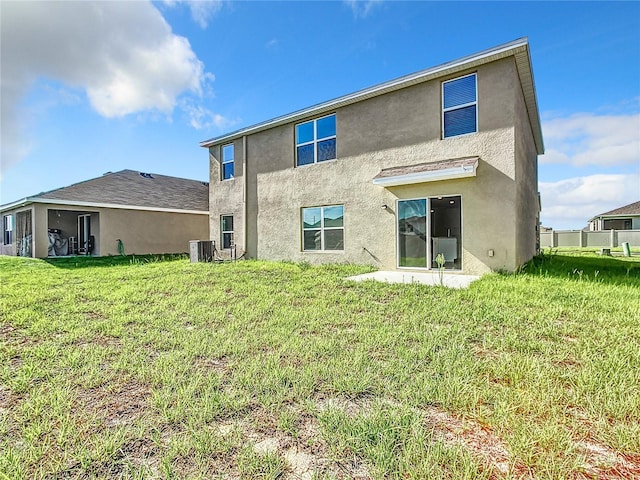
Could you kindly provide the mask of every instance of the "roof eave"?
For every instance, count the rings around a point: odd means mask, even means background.
[[[11,210],[25,206],[33,202],[34,199],[31,197],[25,197],[23,199],[9,203],[4,205],[0,205],[0,212],[4,212],[10,210]]]
[[[10,210],[35,203],[82,207],[120,209],[128,210],[151,211],[170,213],[180,213],[209,215],[209,210],[199,210],[171,208],[144,206],[121,204],[102,203],[66,200],[51,198],[39,197],[35,198],[31,197],[23,200],[2,206],[0,211],[5,211]]]
[[[589,220],[589,222],[599,219],[621,218],[640,217],[640,213],[628,213],[626,214],[601,214],[594,217]]]

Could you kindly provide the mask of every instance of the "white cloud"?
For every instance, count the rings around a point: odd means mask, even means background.
[[[640,171],[627,174],[599,174],[587,176],[575,177],[554,182],[539,182],[542,204],[541,220],[543,225],[559,229],[576,229],[585,227],[589,219],[596,215],[640,200]]]
[[[615,115],[597,115],[589,113],[580,113],[569,117],[550,119],[542,124],[547,153],[540,157],[540,164],[569,164],[580,167],[592,165],[610,167],[608,166],[640,164],[640,113]]]
[[[184,104],[182,108],[189,117],[189,124],[194,128],[198,130],[209,129],[213,127],[220,129],[226,129],[237,122],[227,118],[219,114],[217,114],[200,105]]]
[[[222,0],[165,0],[165,4],[169,6],[174,6],[180,4],[185,4],[189,8],[192,18],[202,29],[206,29],[210,20],[222,7]]]
[[[119,117],[136,112],[152,111],[170,114],[176,105],[178,96],[187,92],[200,97],[210,78],[186,38],[173,34],[171,28],[156,8],[150,2],[3,2],[1,19],[2,69],[2,169],[5,170],[24,156],[28,150],[29,140],[25,135],[26,115],[20,103],[36,80],[42,78],[56,81],[65,86],[85,91],[93,110],[108,118]]]
[[[383,0],[344,0],[344,3],[348,5],[351,9],[353,14],[356,19],[362,18],[366,18],[370,14],[374,7],[381,4]]]

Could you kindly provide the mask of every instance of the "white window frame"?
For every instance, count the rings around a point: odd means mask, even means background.
[[[220,220],[221,242],[220,246],[222,249],[226,248],[232,248],[234,244],[234,232],[233,228],[234,220],[234,216],[231,214],[224,214],[220,216]],[[224,220],[225,217],[231,217],[232,229],[230,230],[223,230]],[[231,234],[231,242],[229,247],[224,247],[224,238],[225,234]]]
[[[301,210],[301,233],[302,231],[301,243],[302,251],[314,253],[323,252],[344,252],[344,204],[336,204],[334,205],[330,205],[307,207],[303,207]],[[318,230],[318,228],[304,228],[304,210],[311,209],[315,209],[320,207],[321,211],[321,223],[319,228],[320,232],[321,246],[320,250],[312,249],[304,249],[304,232],[311,230]],[[324,232],[327,230],[342,230],[343,234],[343,244],[341,249],[325,249],[325,237]],[[343,225],[340,227],[329,227],[325,226],[325,208],[334,208],[336,207],[341,207],[343,216]]]
[[[14,225],[13,214],[7,214],[3,216],[3,243],[6,245],[11,245],[13,242],[13,237]],[[6,241],[8,236],[8,244]]]
[[[234,143],[229,143],[221,146],[221,155],[222,159],[221,164],[221,180],[229,180],[234,178],[235,174],[235,167],[234,163],[235,157],[235,147]],[[229,178],[225,178],[225,165],[229,164],[233,164],[233,172]],[[225,158],[225,148],[231,147],[233,152],[233,156],[230,160]]]
[[[336,117],[335,112],[327,115],[299,123],[294,126],[295,146],[295,161],[296,167],[300,167],[333,161],[337,159],[337,117],[335,121],[336,127],[336,132],[334,135],[318,138],[317,121],[333,116]],[[324,160],[320,162],[318,160],[318,143],[332,139],[336,139],[336,158]],[[297,134],[296,130],[298,126],[303,125],[309,123],[313,123],[313,140],[306,142],[298,143]],[[301,165],[298,162],[298,147],[307,146],[309,145],[313,145],[314,159],[313,163]]]
[[[477,72],[473,72],[473,73],[450,79],[441,83],[441,98],[442,112],[441,116],[442,134],[443,139],[459,137],[460,136],[475,134],[479,131],[478,102],[478,83]],[[445,84],[471,76],[475,77],[475,101],[446,108],[444,106],[444,92]],[[475,123],[476,127],[475,131],[456,135],[445,136],[445,113],[448,112],[464,108],[470,106],[475,106]]]

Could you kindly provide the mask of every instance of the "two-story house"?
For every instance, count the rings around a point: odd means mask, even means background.
[[[495,269],[514,270],[534,256],[537,250],[539,217],[537,157],[544,149],[527,38],[518,40],[378,85],[348,95],[201,142],[210,152],[210,236],[221,249],[233,245],[248,258],[318,262],[369,263],[383,269],[438,269],[440,260],[448,270],[477,275]]]

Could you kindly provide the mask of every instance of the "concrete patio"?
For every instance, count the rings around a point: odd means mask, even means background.
[[[357,281],[371,280],[389,283],[418,283],[428,285],[441,285],[440,274],[436,273],[407,272],[401,271],[377,271],[375,272],[349,277],[346,279]],[[478,280],[480,276],[445,273],[442,275],[442,285],[449,288],[468,288],[473,281]]]

